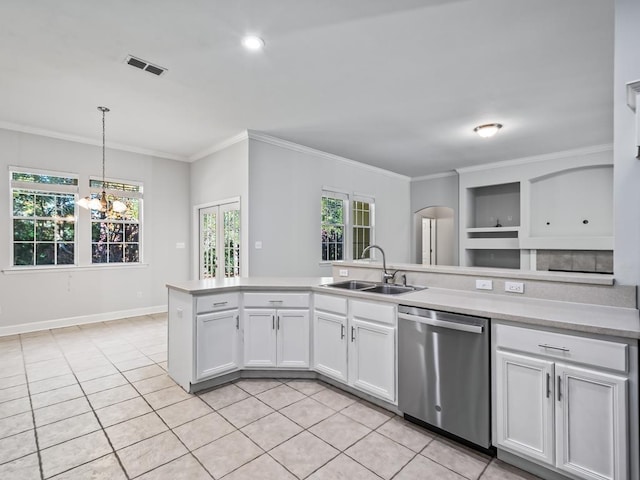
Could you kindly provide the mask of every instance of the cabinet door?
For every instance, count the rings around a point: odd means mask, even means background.
[[[350,379],[349,383],[355,387],[383,399],[395,402],[396,381],[395,374],[396,369],[395,340],[395,327],[376,324],[355,318],[351,322],[349,333],[350,343]]]
[[[278,310],[276,319],[277,339],[277,364],[279,367],[292,368],[305,368],[309,367],[309,314],[308,310]]]
[[[628,479],[627,440],[627,379],[617,376],[557,363],[556,368],[556,449],[557,467],[585,479],[610,480]]]
[[[514,452],[521,453],[549,464],[553,464],[554,457],[553,396],[553,362],[500,351],[496,351],[496,412],[497,444]]]
[[[314,368],[319,372],[342,382],[347,382],[347,340],[346,336],[347,322],[346,317],[329,313],[315,311],[314,319]]]
[[[276,367],[276,311],[269,309],[265,310],[261,309],[246,309],[244,316],[244,365],[247,367]]]
[[[239,323],[238,310],[231,310],[215,313],[198,315],[196,331],[197,339],[196,364],[196,372],[197,380],[239,369],[239,356],[238,331]]]

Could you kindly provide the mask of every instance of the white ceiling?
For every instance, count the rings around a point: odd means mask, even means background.
[[[613,142],[613,0],[91,0],[1,0],[0,5],[0,127],[54,133],[100,141],[100,104],[112,108],[107,117],[107,142],[158,152],[168,157],[187,160],[246,129],[253,130],[414,177],[469,166]],[[160,78],[123,63],[128,53],[169,69]],[[243,51],[239,40],[247,33],[256,33],[266,41],[265,50],[259,54]],[[493,139],[481,139],[472,132],[473,126],[489,122],[503,122],[504,129]]]

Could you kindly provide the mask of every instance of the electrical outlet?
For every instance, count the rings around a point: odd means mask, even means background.
[[[492,280],[476,279],[476,289],[485,290],[491,290],[493,289]]]
[[[340,269],[339,272],[339,276],[342,277],[347,277],[349,275],[348,270],[349,269]]]
[[[507,282],[509,281],[505,282],[505,292],[518,293],[523,294],[524,292],[524,283],[520,282]]]

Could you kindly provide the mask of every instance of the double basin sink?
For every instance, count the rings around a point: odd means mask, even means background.
[[[386,295],[397,295],[411,292],[425,289],[427,287],[421,287],[405,285],[400,285],[368,282],[355,280],[346,281],[327,284],[323,286],[334,288],[371,293],[376,293]]]

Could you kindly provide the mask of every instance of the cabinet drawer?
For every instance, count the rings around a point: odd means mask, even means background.
[[[366,302],[351,300],[351,313],[354,318],[366,319],[388,324],[395,325],[396,321],[396,310],[394,305],[370,302]]]
[[[230,293],[226,294],[215,294],[200,296],[196,297],[196,314],[225,310],[239,307],[238,306],[238,293]]]
[[[244,293],[244,306],[247,307],[285,308],[309,308],[309,293],[284,293],[274,292],[272,293]]]
[[[624,343],[620,343],[583,337],[505,325],[496,325],[496,346],[557,359],[566,360],[627,373],[628,367],[628,346]]]
[[[320,310],[340,314],[347,314],[347,299],[343,297],[315,294],[314,299],[314,306],[316,310]]]

